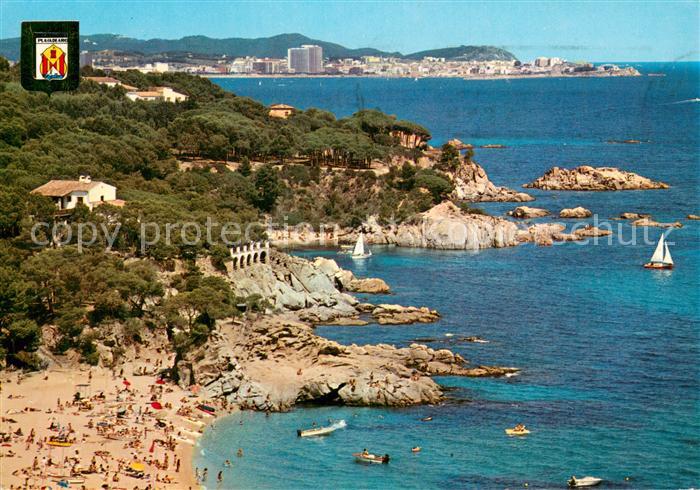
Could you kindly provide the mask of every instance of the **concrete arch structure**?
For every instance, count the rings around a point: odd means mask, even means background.
[[[233,270],[243,269],[259,263],[267,263],[269,259],[270,249],[269,241],[263,242],[253,242],[249,244],[235,247],[230,249]]]

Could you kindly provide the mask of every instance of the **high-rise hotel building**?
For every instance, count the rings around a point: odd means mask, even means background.
[[[324,71],[323,62],[323,52],[321,47],[316,45],[303,45],[299,48],[289,48],[287,60],[289,70],[295,73],[321,73]]]

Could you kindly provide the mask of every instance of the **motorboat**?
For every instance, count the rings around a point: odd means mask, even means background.
[[[342,428],[346,427],[346,423],[345,420],[341,420],[328,426],[322,427],[313,428],[304,430],[299,429],[297,432],[298,437],[311,437],[324,436],[330,434],[335,431]]]
[[[530,431],[523,425],[520,424],[515,427],[505,429],[506,434],[510,436],[524,436],[530,434]]]
[[[368,453],[364,451],[359,453],[352,453],[357,463],[374,464],[388,464],[390,459],[388,454],[381,456]]]
[[[577,478],[573,475],[567,482],[568,486],[573,488],[576,487],[591,487],[600,484],[603,480],[599,478],[587,476],[581,478]]]

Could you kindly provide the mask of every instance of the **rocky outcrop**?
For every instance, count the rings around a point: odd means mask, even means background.
[[[559,217],[568,219],[571,218],[579,218],[579,219],[591,217],[593,213],[589,210],[580,206],[579,207],[562,209],[559,214]]]
[[[624,212],[619,215],[619,219],[624,220],[636,220],[644,218],[650,218],[651,216],[650,214],[646,214],[631,212]]]
[[[566,226],[561,223],[543,223],[533,225],[523,230],[519,230],[518,239],[523,242],[532,242],[541,246],[551,246],[555,242],[578,241],[593,238],[612,235],[612,231],[599,228],[591,225],[587,225],[583,227],[574,227],[573,231],[569,233],[565,232]]]
[[[531,242],[541,246],[550,246],[554,243],[554,238],[562,234],[565,229],[565,225],[560,223],[540,223],[528,227],[528,228],[519,230],[518,235],[519,242]]]
[[[414,247],[459,250],[476,250],[484,248],[513,246],[517,244],[516,236],[517,226],[506,219],[477,214],[466,214],[450,201],[446,201],[417,216],[413,220],[396,225],[384,227],[371,220],[363,227],[367,242],[378,244],[392,244],[405,247]]]
[[[668,184],[651,180],[636,174],[611,167],[601,167],[581,166],[571,169],[554,167],[548,171],[541,177],[530,183],[523,186],[527,188],[535,188],[549,190],[592,191],[635,190],[658,189],[665,189],[670,188]]]
[[[207,396],[215,398],[224,397],[243,408],[274,411],[287,410],[298,403],[401,406],[438,402],[444,397],[441,387],[431,379],[431,375],[484,376],[499,376],[518,371],[514,368],[484,366],[470,367],[463,358],[446,349],[435,350],[420,344],[399,348],[383,344],[362,346],[353,345],[347,346],[315,335],[310,326],[282,317],[268,317],[252,323],[226,323],[215,330],[206,346],[192,352],[178,364],[177,369],[183,384],[190,381],[202,386]]]
[[[377,294],[386,294],[390,292],[390,288],[386,282],[379,278],[356,278],[352,272],[347,270],[341,269],[334,260],[321,257],[314,259],[314,265],[324,271],[329,277],[333,277],[337,287],[341,290],[358,293]]]
[[[508,211],[507,215],[520,219],[525,219],[538,218],[546,216],[550,214],[546,209],[530,207],[526,206],[518,206],[514,210]]]
[[[431,323],[437,321],[440,317],[439,313],[426,307],[419,307],[384,304],[380,304],[375,307],[371,313],[377,323],[384,325],[392,325],[418,323]]]
[[[612,230],[603,229],[590,225],[586,225],[585,227],[576,229],[569,235],[573,235],[573,240],[579,240],[587,238],[591,238],[607,236],[612,235]],[[558,238],[568,241],[568,236],[563,235]]]
[[[470,144],[466,144],[464,143],[460,140],[455,138],[448,141],[448,145],[449,144],[454,147],[458,150],[472,149],[474,145]]]
[[[472,161],[463,161],[453,174],[454,188],[452,195],[452,199],[474,202],[525,202],[535,200],[530,195],[507,188],[494,185],[489,179],[483,167]]]
[[[632,226],[643,227],[649,227],[672,228],[682,228],[683,224],[677,221],[668,223],[657,222],[650,217],[642,217],[644,218],[637,219],[632,222]]]
[[[332,261],[331,265],[319,261],[313,262],[300,257],[296,257],[272,250],[267,264],[257,264],[241,269],[230,270],[227,277],[236,296],[243,297],[258,296],[269,304],[272,311],[288,311],[303,310],[313,312],[320,322],[339,317],[357,315],[355,306],[359,303],[354,297],[338,289],[335,274],[341,269]]]

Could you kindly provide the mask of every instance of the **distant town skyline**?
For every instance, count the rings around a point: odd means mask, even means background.
[[[156,1],[110,0],[94,1],[0,0],[0,38],[18,37],[22,20],[72,19],[80,21],[82,34],[112,33],[142,39],[158,38],[175,39],[185,36],[204,35],[215,38],[244,37],[254,38],[297,32],[314,39],[337,43],[352,48],[368,47],[405,53],[459,45],[491,45],[505,48],[524,60],[542,56],[559,56],[572,60],[607,61],[700,61],[700,3],[695,1],[649,2],[570,2],[498,1],[486,3],[469,1],[298,2],[280,1],[275,2],[247,1],[242,2],[162,0]]]

